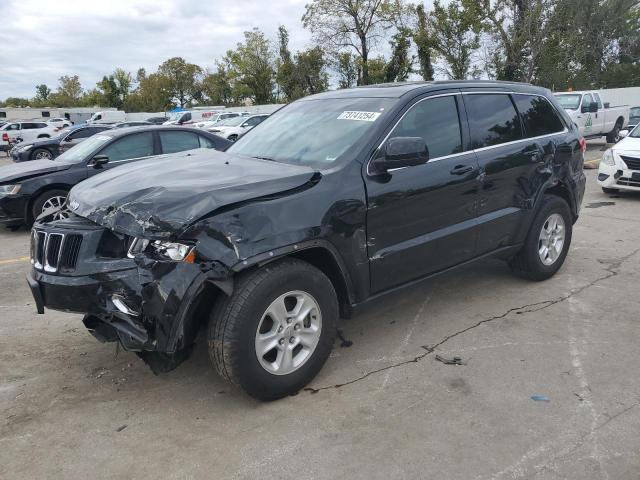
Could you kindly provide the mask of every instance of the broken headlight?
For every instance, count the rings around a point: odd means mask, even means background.
[[[172,261],[178,262],[195,263],[195,248],[191,245],[173,242],[155,241],[150,244],[150,248],[154,250],[158,254]]]

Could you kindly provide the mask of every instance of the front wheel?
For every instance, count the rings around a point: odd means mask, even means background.
[[[339,312],[336,292],[330,280],[320,270],[305,262],[295,259],[285,259],[265,266],[253,272],[241,275],[232,295],[218,302],[211,315],[208,332],[208,347],[211,360],[219,373],[228,380],[239,385],[252,396],[261,400],[272,400],[295,393],[312,380],[322,367],[330,353],[335,339]]]
[[[52,153],[48,150],[43,148],[39,148],[39,149],[34,150],[31,155],[31,158],[35,160],[44,160],[46,159],[51,160],[53,157]]]
[[[510,267],[514,273],[524,278],[537,281],[546,280],[555,274],[561,267],[566,257],[572,239],[572,218],[569,206],[562,198],[552,195],[548,195],[544,198],[531,226],[529,233],[521,250],[510,262]]]
[[[41,214],[53,214],[52,220],[59,220],[67,217],[67,215],[62,208],[64,206],[68,192],[65,190],[54,189],[56,190],[52,190],[46,191],[36,198],[33,204],[32,211],[32,217],[35,221]]]

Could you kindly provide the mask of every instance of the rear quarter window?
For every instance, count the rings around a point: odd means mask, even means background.
[[[463,96],[468,115],[471,134],[472,147],[476,149],[505,143],[522,139],[523,137],[519,116],[508,94],[469,94]]]
[[[564,130],[564,126],[556,111],[546,98],[540,96],[526,95],[513,95],[514,101],[523,121],[527,137],[536,137],[560,132]]]
[[[164,132],[159,132],[160,141],[162,146],[162,152],[166,154],[169,153],[173,153],[200,148],[200,143],[197,135],[191,132],[169,131]]]

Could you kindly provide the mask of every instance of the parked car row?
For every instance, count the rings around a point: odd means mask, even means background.
[[[56,135],[57,127],[44,121],[18,121],[14,122],[8,122],[0,127],[0,151],[7,151],[11,149],[13,144],[23,142],[32,142],[40,139],[49,138]]]
[[[0,207],[5,220],[25,221],[36,217],[31,239],[32,268],[28,280],[39,314],[46,308],[84,314],[84,325],[101,342],[116,342],[139,355],[156,372],[170,371],[188,357],[198,331],[204,330],[212,363],[220,374],[259,399],[270,400],[297,392],[318,373],[332,350],[339,316],[348,316],[370,300],[434,275],[489,257],[505,259],[516,274],[532,280],[544,280],[556,274],[566,258],[585,189],[583,162],[586,143],[576,124],[548,90],[516,83],[477,81],[370,86],[329,92],[297,100],[271,115],[223,120],[209,131],[168,126],[104,130],[50,161],[37,161],[0,168]],[[238,135],[233,144],[220,137]]]
[[[29,150],[14,152],[18,157],[31,155],[38,152],[63,152],[52,161],[43,156],[33,161],[0,167],[0,224],[15,226],[32,223],[40,214],[63,207],[69,190],[81,181],[117,166],[141,160],[199,148],[223,150],[229,145],[228,141],[205,131],[180,127],[174,128],[159,126],[115,129],[97,125],[74,128],[58,139],[33,145]],[[65,216],[64,212],[58,212],[57,218]]]
[[[597,180],[603,191],[608,194],[614,194],[620,191],[633,191],[640,192],[640,125],[636,125],[630,132],[624,131],[622,133],[623,139],[610,148],[605,151],[599,165],[599,170]]]

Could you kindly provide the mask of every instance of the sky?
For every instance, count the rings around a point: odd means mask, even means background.
[[[284,24],[290,32],[290,47],[292,51],[303,49],[311,45],[310,33],[302,28],[301,20],[306,0],[31,0],[0,0],[0,84],[0,100],[12,96],[30,98],[35,96],[35,86],[44,82],[55,92],[59,76],[78,74],[84,89],[93,88],[102,77],[120,66],[134,75],[138,68],[144,67],[148,73],[153,72],[162,61],[178,55],[203,67],[213,68],[216,61],[243,39],[243,32],[258,26],[271,40],[275,41],[278,25]]]

